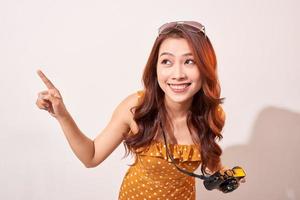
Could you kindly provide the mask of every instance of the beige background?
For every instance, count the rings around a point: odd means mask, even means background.
[[[217,53],[220,80],[222,85],[222,96],[227,98],[224,105],[227,116],[223,139],[220,143],[224,150],[223,162],[228,166],[242,165],[247,173],[247,182],[234,192],[229,194],[223,194],[217,191],[205,191],[201,182],[197,183],[197,199],[260,200],[266,199],[279,200],[300,200],[299,169],[300,130],[299,53],[300,49],[299,8],[300,2],[295,0],[225,1],[208,0],[204,1],[111,1],[76,1],[0,0],[0,7],[0,125],[0,199],[50,200],[57,199],[75,200],[84,199],[117,199],[120,184],[128,166],[133,161],[129,158],[123,159],[124,149],[121,144],[98,168],[86,169],[72,152],[57,122],[47,112],[37,109],[35,103],[38,92],[46,88],[36,74],[36,69],[42,69],[61,91],[68,109],[83,132],[92,139],[104,128],[117,104],[129,94],[141,88],[141,75],[157,33],[157,28],[166,21],[183,20],[195,20],[204,24]]]

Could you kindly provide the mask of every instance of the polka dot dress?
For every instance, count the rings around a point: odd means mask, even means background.
[[[186,175],[176,169],[169,158],[167,158],[165,145],[160,142],[153,142],[148,148],[136,155],[135,163],[129,168],[124,178],[120,189],[119,200],[173,200],[195,200],[195,178]],[[200,156],[199,147],[195,145],[189,145],[169,144],[168,147],[174,158],[178,166],[188,171],[195,171],[199,166],[201,162]]]

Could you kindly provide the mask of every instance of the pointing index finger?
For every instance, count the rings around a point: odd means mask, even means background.
[[[39,76],[45,84],[48,89],[54,89],[55,87],[53,84],[45,75],[41,70],[37,70],[37,72]]]

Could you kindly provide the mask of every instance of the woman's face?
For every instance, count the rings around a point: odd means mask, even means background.
[[[182,38],[166,38],[162,43],[159,49],[157,67],[157,73],[158,81],[159,85],[164,92],[166,100],[178,103],[184,103],[192,99],[195,93],[196,93],[200,90],[201,86],[200,72],[197,66],[194,61],[194,57],[186,39]]]

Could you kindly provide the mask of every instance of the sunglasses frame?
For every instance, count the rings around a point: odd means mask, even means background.
[[[158,31],[158,35],[164,34],[168,34],[173,28],[181,27],[180,26],[188,30],[188,31],[196,33],[201,32],[204,34],[204,35],[206,39],[206,35],[205,26],[204,26],[198,22],[194,21],[173,21],[175,22],[170,22],[166,23],[159,27]],[[196,29],[196,30],[190,28],[188,27],[192,27]],[[170,29],[169,30],[169,31],[166,30]]]

